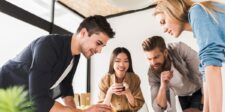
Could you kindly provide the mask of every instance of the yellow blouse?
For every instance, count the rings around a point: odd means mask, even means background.
[[[139,110],[142,106],[144,103],[144,99],[141,91],[140,84],[141,82],[139,78],[136,74],[132,73],[126,73],[124,80],[129,86],[129,88],[131,92],[134,97],[135,102],[135,106],[130,105],[125,95],[121,96],[120,96],[113,94],[111,100],[111,105],[114,112],[126,111],[127,112],[135,112]],[[99,97],[99,103],[101,103],[103,102],[106,95],[108,89],[115,81],[115,74],[106,74],[101,80],[101,81],[99,85],[100,90]]]

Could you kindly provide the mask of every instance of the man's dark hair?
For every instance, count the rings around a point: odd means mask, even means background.
[[[98,15],[94,15],[96,16],[91,16],[84,19],[80,25],[77,30],[77,34],[78,33],[80,32],[82,28],[86,28],[88,32],[88,35],[91,36],[92,34],[102,32],[109,36],[109,38],[113,38],[115,34],[115,33],[112,29],[110,25],[107,21],[105,17]]]
[[[147,39],[143,41],[142,46],[143,50],[146,51],[150,51],[158,47],[160,50],[161,51],[163,52],[166,48],[166,45],[164,39],[160,36],[153,36],[149,38],[147,38]]]

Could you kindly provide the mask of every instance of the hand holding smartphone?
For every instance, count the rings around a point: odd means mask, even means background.
[[[116,83],[116,88],[118,93],[119,92],[125,91],[125,85],[124,87],[123,83]]]

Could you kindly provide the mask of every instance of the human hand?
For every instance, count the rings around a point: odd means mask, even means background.
[[[121,95],[121,91],[125,90],[123,84],[124,83],[115,83],[111,85],[107,92],[109,92],[109,94],[112,94]]]
[[[173,71],[163,71],[161,74],[161,82],[162,86],[166,86],[172,78],[173,76]]]
[[[82,110],[72,107],[65,107],[63,111],[61,112],[84,112]]]
[[[97,104],[95,105],[94,105],[90,107],[89,108],[84,110],[83,112],[111,112],[112,110],[111,106],[109,106],[105,104]]]
[[[129,88],[129,85],[125,82],[123,82],[123,87],[124,85],[123,91],[120,92],[121,95],[126,95],[130,93],[131,92]]]

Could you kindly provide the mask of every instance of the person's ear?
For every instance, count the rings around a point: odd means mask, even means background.
[[[80,31],[81,38],[82,37],[83,37],[88,34],[87,29],[86,28],[82,28]]]
[[[165,57],[166,56],[167,58],[168,54],[168,50],[166,48],[163,53]]]

